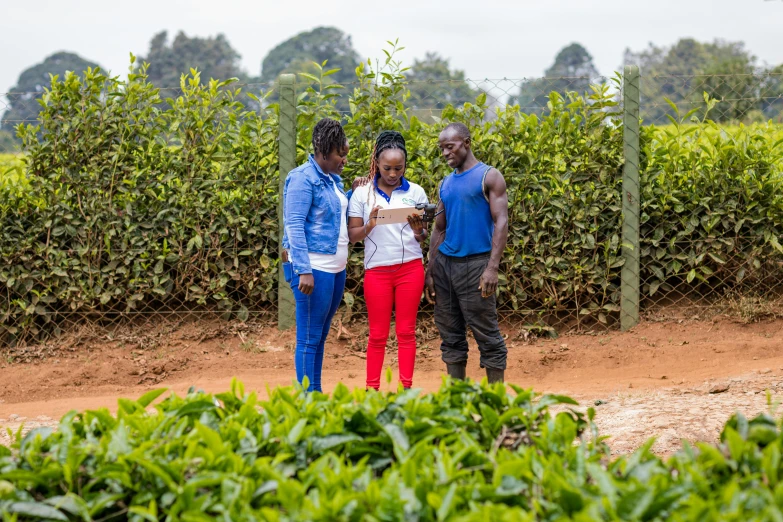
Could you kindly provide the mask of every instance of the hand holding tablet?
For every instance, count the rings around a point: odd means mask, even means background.
[[[382,225],[403,223],[407,223],[408,216],[415,214],[422,215],[424,211],[411,206],[412,207],[383,208],[378,211],[376,222],[377,225]]]

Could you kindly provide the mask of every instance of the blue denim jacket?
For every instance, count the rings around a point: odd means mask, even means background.
[[[298,275],[312,273],[308,252],[331,255],[336,253],[340,230],[341,218],[340,212],[341,208],[340,202],[331,185],[328,176],[332,177],[340,191],[344,192],[342,178],[337,174],[324,174],[311,153],[307,163],[299,166],[287,175],[284,190],[284,226],[283,247],[290,252],[289,261],[292,265],[293,273]]]

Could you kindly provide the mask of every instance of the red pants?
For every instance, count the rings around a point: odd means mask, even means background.
[[[367,349],[367,373],[366,384],[368,388],[379,389],[386,346],[390,329],[392,310],[395,310],[396,332],[398,343],[399,377],[404,387],[411,387],[416,353],[415,329],[418,309],[424,286],[424,271],[421,258],[399,265],[378,267],[366,271],[364,285],[364,294],[367,307],[370,331]]]

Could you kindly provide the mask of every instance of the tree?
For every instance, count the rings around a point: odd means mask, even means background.
[[[59,76],[62,80],[67,70],[80,73],[89,68],[95,68],[99,65],[87,60],[73,53],[67,52],[58,52],[46,58],[40,63],[32,66],[22,72],[15,86],[11,87],[7,96],[8,100],[8,109],[3,116],[0,128],[6,131],[13,132],[14,127],[23,122],[32,124],[36,123],[41,107],[38,101],[51,83],[51,76]]]
[[[206,83],[210,78],[225,80],[234,77],[247,80],[247,75],[240,69],[239,62],[241,55],[233,49],[224,35],[220,34],[214,37],[188,37],[182,30],[177,34],[172,43],[168,45],[168,33],[164,31],[157,34],[152,38],[147,56],[140,59],[139,63],[147,61],[150,65],[148,71],[150,81],[157,86],[163,88],[179,88],[181,75],[189,72],[191,68],[198,69],[201,73],[202,81]]]
[[[589,85],[589,80],[595,79],[599,74],[593,62],[593,58],[585,48],[579,43],[572,43],[560,51],[556,57],[555,61],[551,67],[545,71],[545,77],[550,78],[564,78],[573,79],[581,81],[583,85]]]
[[[674,111],[667,100],[671,101],[684,113],[694,108],[705,109],[704,94],[720,100],[708,117],[716,121],[738,121],[761,116],[759,96],[761,86],[755,59],[745,48],[743,42],[729,42],[718,40],[712,43],[702,43],[690,38],[684,38],[668,48],[655,47],[652,43],[646,50],[636,53],[626,49],[624,60],[625,65],[635,64],[639,66],[642,76],[642,116],[646,122],[659,124],[668,122],[668,116],[674,116]]]
[[[760,92],[761,110],[764,118],[773,120],[778,123],[783,123],[783,65],[780,65],[767,71],[763,78]]]
[[[188,37],[184,32],[180,31],[169,46],[167,31],[163,31],[153,36],[147,56],[139,59],[137,63],[148,63],[149,82],[165,90],[160,94],[163,99],[177,96],[182,74],[189,73],[191,69],[197,69],[200,73],[201,82],[205,84],[211,79],[226,80],[237,77],[244,85],[240,87],[241,93],[236,99],[245,105],[247,109],[255,110],[259,109],[259,103],[247,96],[248,92],[258,95],[260,90],[259,86],[252,83],[258,83],[258,79],[249,77],[240,67],[240,54],[232,48],[223,33],[213,37]],[[165,103],[160,107],[166,107]]]
[[[559,51],[553,64],[545,72],[543,78],[527,80],[521,85],[519,95],[510,98],[509,103],[520,105],[524,113],[542,114],[549,100],[550,93],[556,92],[565,97],[567,92],[575,92],[582,94],[590,91],[590,84],[601,83],[599,73],[589,52],[580,43],[572,43]]]
[[[355,80],[355,70],[360,62],[359,55],[353,47],[350,35],[346,35],[339,29],[332,27],[318,27],[310,31],[300,33],[278,45],[269,52],[262,62],[261,78],[263,82],[273,83],[281,73],[314,72],[312,62],[321,63],[328,60],[328,69],[338,68],[341,70],[330,77],[336,83],[344,84]]]
[[[460,70],[450,70],[449,60],[442,57],[438,53],[427,52],[423,60],[416,59],[406,76],[408,81],[411,94],[407,104],[414,109],[430,112],[441,110],[447,105],[459,106],[467,102],[475,101],[480,92],[466,81],[464,72]]]

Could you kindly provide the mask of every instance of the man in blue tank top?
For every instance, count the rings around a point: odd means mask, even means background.
[[[469,128],[460,123],[450,123],[439,136],[439,146],[448,165],[455,170],[440,184],[438,212],[430,245],[428,267],[425,281],[428,292],[435,295],[435,321],[441,337],[442,360],[446,363],[448,374],[454,378],[465,379],[468,356],[467,327],[471,329],[480,351],[480,366],[486,368],[488,382],[503,381],[507,355],[507,349],[498,325],[495,293],[497,288],[499,264],[506,245],[508,232],[508,202],[505,180],[499,171],[478,161],[472,152]]]

